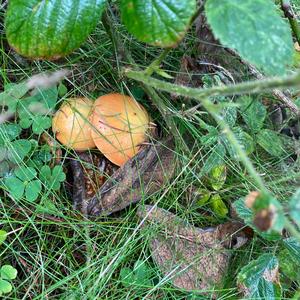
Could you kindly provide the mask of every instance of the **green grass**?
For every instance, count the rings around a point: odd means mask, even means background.
[[[201,209],[195,204],[197,200],[190,191],[190,187],[207,188],[207,181],[198,175],[211,150],[204,149],[199,140],[203,134],[196,117],[182,113],[182,104],[186,102],[186,108],[193,107],[193,102],[179,98],[175,100],[167,94],[158,93],[161,99],[174,119],[178,129],[176,133],[181,135],[188,146],[189,151],[185,151],[183,145],[178,143],[176,150],[181,166],[182,173],[175,178],[172,185],[166,185],[152,197],[147,197],[140,203],[108,217],[86,219],[73,209],[68,184],[58,192],[51,192],[40,195],[55,205],[56,211],[44,212],[37,208],[38,201],[34,204],[10,198],[7,193],[1,191],[0,206],[0,225],[9,232],[9,237],[0,250],[1,264],[9,263],[18,269],[18,276],[14,283],[14,291],[4,299],[187,299],[188,294],[172,286],[163,276],[152,261],[148,245],[148,240],[152,233],[147,230],[139,230],[140,221],[136,218],[136,208],[144,203],[154,204],[171,211],[196,226],[203,227],[214,226],[222,222],[207,206]],[[71,69],[71,75],[65,83],[69,89],[64,98],[75,96],[85,96],[94,99],[103,94],[113,92],[135,93],[141,91],[137,84],[124,78],[119,75],[121,64],[109,38],[100,24],[97,29],[83,46],[65,59],[55,62],[32,62],[24,60],[8,48],[4,39],[1,39],[0,58],[1,65],[0,82],[1,91],[5,83],[21,81],[36,73],[66,68]],[[258,171],[264,179],[268,188],[282,200],[293,193],[297,182],[294,177],[289,180],[288,175],[292,172],[299,175],[299,166],[289,166],[283,161],[272,159],[260,149],[250,156]],[[240,268],[263,253],[276,251],[277,243],[269,243],[257,236],[242,248],[234,252],[229,271],[225,279],[225,287],[218,292],[219,299],[238,299],[235,278]],[[256,188],[239,162],[227,158],[228,178],[220,193],[228,205]],[[125,267],[132,267],[137,260],[144,261],[151,271],[154,285],[150,287],[134,285],[126,287],[121,283],[120,272]],[[123,28],[118,26],[122,39],[130,50],[139,67],[144,68],[159,54],[159,50],[140,44],[127,35]],[[194,40],[188,36],[185,42],[171,52],[163,66],[173,77],[178,74],[180,58],[184,53],[189,52]],[[167,136],[169,129],[158,111],[149,98],[144,95],[141,100],[155,121]],[[77,158],[72,152],[65,151],[63,161],[69,156]],[[29,133],[26,138],[39,139]],[[206,295],[205,299],[211,298]]]

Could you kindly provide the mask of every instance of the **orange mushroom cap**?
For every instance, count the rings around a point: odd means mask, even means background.
[[[52,129],[55,134],[57,139],[64,145],[75,150],[83,151],[84,150],[90,149],[95,147],[95,144],[92,138],[91,133],[91,125],[89,119],[92,111],[93,101],[89,99],[85,98],[71,98],[62,104],[62,105],[58,111],[57,111],[52,120]]]
[[[119,166],[123,165],[128,160],[138,152],[141,144],[147,140],[147,133],[149,126],[150,119],[145,109],[131,97],[122,94],[112,93],[100,97],[95,101],[93,111],[91,118],[91,122],[93,126],[92,133],[92,137],[97,147],[110,161]]]

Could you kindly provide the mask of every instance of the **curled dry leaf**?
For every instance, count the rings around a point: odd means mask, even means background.
[[[87,211],[88,215],[98,216],[101,215],[108,215],[112,213],[123,209],[128,206],[141,200],[143,197],[148,196],[161,189],[164,184],[173,176],[176,164],[174,151],[172,150],[174,146],[172,138],[170,138],[163,142],[158,142],[155,144],[150,144],[144,145],[140,151],[131,159],[114,173],[112,177],[107,180],[90,200],[87,207]]]
[[[243,225],[238,222],[229,222],[213,228],[202,229],[193,226],[189,224],[182,219],[163,209],[152,206],[146,206],[138,209],[138,215],[140,219],[146,220],[143,226],[149,230],[153,235],[150,239],[150,248],[153,259],[165,277],[169,279],[174,286],[187,290],[211,290],[222,284],[223,277],[229,265],[231,251],[228,249],[240,247],[246,243],[247,237],[242,229]]]

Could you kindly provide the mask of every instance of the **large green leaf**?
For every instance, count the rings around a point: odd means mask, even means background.
[[[267,111],[264,105],[258,99],[254,99],[248,96],[244,96],[240,98],[240,102],[242,103],[242,107],[241,114],[245,122],[249,128],[252,132],[257,132],[263,127],[264,121],[266,117]]]
[[[5,22],[7,39],[12,47],[22,55],[32,58],[39,58],[54,59],[65,55],[71,52],[82,44],[95,27],[100,18],[104,8],[105,0],[50,0],[46,1],[42,0],[11,0],[7,10]]]
[[[236,127],[232,129],[232,130],[236,138],[243,149],[246,153],[247,155],[251,154],[254,150],[254,143],[252,138],[249,134],[245,132],[239,127]],[[228,152],[233,159],[239,160],[240,159],[235,149],[225,135],[224,133],[221,138],[225,145]]]
[[[247,225],[253,229],[253,230],[264,238],[268,240],[273,241],[279,240],[281,239],[281,235],[279,233],[272,230],[266,231],[268,232],[263,232],[257,229],[255,225],[253,223],[254,215],[253,210],[252,210],[245,205],[245,200],[241,198],[240,199],[235,201],[233,204],[233,206],[235,210],[238,215],[245,223]]]
[[[256,260],[252,261],[242,269],[238,275],[238,284],[240,288],[244,293],[247,299],[281,299],[281,289],[279,281],[278,266],[278,262],[277,258],[270,254],[263,254]]]
[[[292,64],[293,52],[293,46],[291,32],[289,25],[280,16],[272,0],[207,0],[205,8],[207,18],[215,36],[220,40],[222,44],[238,51],[241,57],[263,70],[268,74],[281,74],[285,72],[286,66]]]
[[[167,47],[171,47],[177,44],[184,36],[190,24],[191,19],[196,9],[196,0],[121,0],[120,7],[123,21],[129,32],[133,34],[139,40],[156,46]]]
[[[295,238],[294,237],[290,237],[283,240],[283,242],[285,246],[288,250],[291,255],[295,261],[297,261],[298,264],[300,264],[300,245],[299,241]]]
[[[278,157],[282,156],[285,152],[284,146],[280,137],[276,132],[268,129],[262,129],[257,135],[257,141],[260,146],[271,155],[277,157]]]
[[[294,222],[299,226],[300,226],[300,190],[299,188],[291,198],[289,203],[290,211],[290,215]]]

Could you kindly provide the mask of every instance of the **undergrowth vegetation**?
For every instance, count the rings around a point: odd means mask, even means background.
[[[258,78],[255,86],[248,88],[244,83],[255,78],[252,62],[266,75],[282,75],[286,67],[282,60],[288,60],[289,53],[284,50],[266,67],[261,62],[268,61],[266,52],[250,53],[233,45],[233,41],[215,23],[216,10],[211,9],[207,17],[220,44],[210,33],[199,35],[199,26],[205,31],[202,6],[182,41],[176,47],[163,49],[136,41],[140,34],[128,29],[131,25],[120,21],[118,8],[114,0],[108,7],[102,20],[82,45],[67,56],[56,60],[28,60],[11,49],[5,35],[5,15],[7,7],[3,1],[0,12],[0,157],[0,294],[3,299],[238,299],[298,299],[300,295],[300,248],[299,165],[299,76],[297,72],[297,54],[292,46],[295,61],[290,63],[286,76],[270,79]],[[149,138],[149,144],[160,142],[165,136],[173,136],[175,142],[176,174],[152,194],[143,194],[139,203],[132,203],[122,210],[109,215],[91,216],[74,209],[71,164],[75,161],[86,164],[80,153],[59,144],[51,129],[52,116],[67,98],[84,97],[94,100],[101,95],[116,92],[132,96],[146,108],[156,126],[157,133]],[[146,221],[136,213],[143,205],[154,205],[174,214],[197,228],[216,228],[221,224],[239,221],[247,241],[236,248],[230,245],[227,250],[231,258],[222,280],[206,289],[181,289],[173,282],[177,270],[163,270],[152,255],[151,242],[162,229],[145,225]],[[49,86],[40,86],[34,76],[46,72],[52,74],[59,70],[58,79]],[[286,97],[292,102],[291,107],[279,99],[273,91],[277,88],[291,88]],[[216,92],[202,97],[196,95],[195,88],[220,89]],[[205,253],[198,253],[194,263],[207,258]],[[300,3],[294,0],[293,9],[298,13]],[[241,90],[225,91],[233,85]],[[279,42],[289,44],[288,36]],[[228,50],[225,46],[231,47],[242,55]],[[92,164],[91,169],[98,173],[97,166]],[[204,269],[202,273],[211,273],[211,269]],[[94,148],[87,153],[98,153]],[[231,239],[226,235],[224,243]]]

